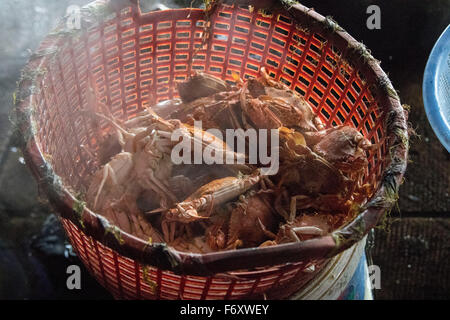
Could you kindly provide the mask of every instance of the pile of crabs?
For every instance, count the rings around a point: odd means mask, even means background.
[[[360,132],[349,126],[339,126],[326,129],[309,104],[298,94],[283,84],[273,80],[263,68],[259,78],[252,78],[232,85],[210,75],[198,73],[177,86],[181,99],[165,101],[143,111],[131,120],[120,122],[109,115],[97,114],[110,123],[117,133],[104,140],[97,154],[101,167],[91,178],[87,194],[87,202],[90,209],[108,219],[111,224],[132,235],[154,243],[165,243],[180,251],[202,253],[243,248],[268,246],[297,241],[304,241],[327,234],[349,221],[373,193],[371,186],[361,184],[368,164],[367,156],[373,145]],[[247,149],[237,152],[218,137],[225,137],[227,129],[245,129],[256,129],[278,130],[279,169],[275,174],[265,175],[260,164],[241,163],[209,164],[208,159],[202,164],[175,164],[170,155],[178,142],[172,138],[175,130],[186,140],[212,149],[225,157],[248,159]],[[196,121],[202,121],[202,135],[194,134]],[[210,129],[222,134],[212,135]]]

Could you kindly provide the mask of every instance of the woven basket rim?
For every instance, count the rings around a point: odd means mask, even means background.
[[[348,224],[329,235],[298,243],[291,243],[263,248],[252,248],[201,254],[180,252],[164,244],[150,244],[145,241],[111,226],[107,220],[91,211],[78,201],[74,193],[64,186],[42,153],[34,132],[33,96],[37,86],[43,78],[38,72],[49,60],[66,39],[66,34],[49,34],[43,41],[39,49],[30,59],[24,70],[34,72],[35,77],[23,77],[19,83],[15,101],[18,128],[23,138],[22,148],[26,162],[55,209],[62,217],[71,221],[87,235],[116,251],[126,257],[134,259],[142,263],[180,274],[206,276],[232,271],[299,263],[304,263],[315,260],[328,259],[352,246],[363,238],[395,204],[397,192],[406,168],[408,149],[408,133],[407,116],[390,81],[375,59],[368,53],[363,45],[357,41],[333,21],[300,4],[282,8],[297,21],[305,21],[310,31],[326,31],[333,44],[347,50],[347,55],[358,68],[364,71],[365,77],[379,85],[377,99],[389,111],[384,116],[387,143],[390,151],[380,185],[372,199],[364,206],[364,211]],[[136,5],[138,0],[97,0],[88,5],[120,9],[126,3]],[[168,14],[202,13],[202,9],[190,9],[167,10]],[[240,0],[237,4],[252,4],[258,7],[258,0]],[[165,14],[165,10],[146,14]],[[365,59],[361,58],[361,53],[365,53]]]

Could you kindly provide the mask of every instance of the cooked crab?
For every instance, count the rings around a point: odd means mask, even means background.
[[[135,217],[139,217],[139,221],[145,224],[142,214],[138,209],[137,201],[142,192],[149,192],[158,199],[162,208],[169,208],[179,200],[170,189],[169,182],[172,174],[173,164],[171,157],[171,151],[176,142],[171,139],[171,132],[178,129],[181,135],[193,143],[200,143],[205,144],[205,140],[201,139],[194,134],[193,128],[185,126],[178,121],[166,121],[150,111],[152,118],[145,119],[149,124],[145,127],[137,127],[127,130],[123,128],[115,121],[105,116],[101,116],[110,122],[117,129],[120,143],[123,151],[115,156],[111,160],[95,173],[88,190],[88,204],[91,209],[104,214],[124,230],[129,231],[138,228],[134,225],[136,221]],[[228,149],[225,143],[203,132],[203,135],[208,137],[208,147],[223,154],[238,158],[239,156]],[[130,222],[128,226],[124,223],[127,219],[118,218],[117,214],[124,212],[121,208],[131,208],[128,214]]]
[[[222,214],[217,218],[212,221],[212,225],[206,230],[206,241],[211,249],[217,250],[253,247],[257,246],[268,239],[266,232],[268,230],[275,230],[279,220],[271,205],[272,201],[268,195],[253,191],[241,196],[237,202],[230,204],[226,215]]]

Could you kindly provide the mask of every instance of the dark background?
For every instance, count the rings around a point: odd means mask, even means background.
[[[356,39],[362,41],[382,64],[399,93],[403,103],[411,105],[410,121],[417,134],[411,141],[410,162],[400,194],[398,208],[391,213],[390,226],[386,229],[375,229],[375,246],[371,251],[373,263],[380,266],[382,274],[382,289],[374,292],[377,299],[448,299],[450,295],[449,247],[450,211],[450,155],[440,144],[428,123],[424,110],[422,95],[422,77],[428,56],[436,40],[450,22],[450,0],[399,0],[381,1],[359,0],[306,0],[300,2],[326,16],[331,16]],[[52,215],[52,210],[38,200],[39,196],[37,188],[21,158],[8,116],[12,106],[12,95],[22,68],[25,64],[31,52],[51,29],[59,17],[64,15],[67,7],[73,4],[83,5],[90,1],[84,0],[2,0],[0,4],[0,146],[0,299],[46,299],[51,298],[74,299],[108,299],[112,297],[84,272],[82,290],[71,292],[65,289],[66,266],[70,264],[81,264],[64,246],[64,235]],[[371,3],[381,7],[382,23],[381,30],[368,30],[366,26],[366,9]],[[162,1],[172,8],[176,5],[189,6],[190,0]]]

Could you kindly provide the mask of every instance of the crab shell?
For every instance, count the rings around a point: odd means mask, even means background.
[[[354,128],[347,126],[337,128],[326,133],[320,141],[313,146],[313,151],[325,159],[344,172],[357,172],[362,170],[367,167],[368,163],[366,152],[370,150],[373,147],[370,141]]]
[[[185,123],[192,125],[194,121],[202,121],[202,125],[205,130],[210,129],[219,129],[224,133],[226,129],[233,128],[238,128],[241,126],[240,117],[236,117],[239,111],[238,100],[234,97],[235,93],[233,91],[228,93],[218,94],[208,97],[198,99],[185,106],[177,115],[185,119]]]
[[[292,194],[345,194],[349,187],[349,181],[344,175],[327,161],[319,157],[314,157],[310,158],[301,158],[294,162],[283,166],[280,171],[281,182],[288,187]]]
[[[283,84],[275,82],[267,76],[264,70],[261,72],[262,77],[258,79],[249,79],[247,85],[250,95],[251,96],[260,100],[267,106],[270,111],[274,113],[285,127],[299,127],[305,131],[317,131],[318,129],[316,125],[320,122],[308,102],[302,97]]]
[[[225,228],[225,221],[220,222],[222,223],[214,224],[208,228],[205,232],[205,238],[207,245],[208,243],[209,248],[215,251],[224,249],[225,248],[227,243],[226,238],[227,238],[226,233],[224,230]]]
[[[133,171],[133,155],[127,152],[123,152],[116,155],[107,165],[115,172],[115,182],[110,175],[106,180],[103,187],[101,196],[98,198],[98,191],[104,177],[105,171],[102,169],[97,171],[92,180],[87,193],[87,204],[94,210],[101,213],[109,222],[119,227],[124,231],[135,235],[143,239],[151,238],[156,242],[162,242],[162,237],[157,230],[152,227],[145,219],[137,205],[137,196],[141,191],[140,185],[136,183],[130,185],[129,181],[134,179],[135,175]]]
[[[211,248],[208,245],[205,241],[204,237],[202,236],[197,236],[192,238],[184,237],[179,237],[172,241],[169,245],[179,251],[194,253],[196,253],[200,254],[212,252]]]
[[[228,230],[228,239],[227,243],[230,247],[239,240],[242,247],[254,247],[259,245],[267,239],[267,235],[261,226],[263,226],[268,230],[274,230],[277,224],[277,219],[273,213],[268,201],[264,199],[264,195],[258,195],[256,194],[240,201],[231,213]]]
[[[133,155],[127,152],[123,152],[114,156],[108,164],[115,173],[115,177],[117,184],[117,186],[110,176],[106,181],[103,188],[103,192],[105,196],[99,198],[100,201],[95,201],[99,188],[104,177],[104,170],[98,170],[93,177],[87,193],[87,202],[93,210],[100,209],[105,206],[108,199],[118,199],[125,191],[125,186],[133,172]]]
[[[207,97],[219,92],[228,91],[229,87],[226,82],[216,77],[203,73],[197,73],[190,77],[187,82],[182,82],[178,84],[178,91],[180,96],[184,103],[188,103],[203,97]]]

